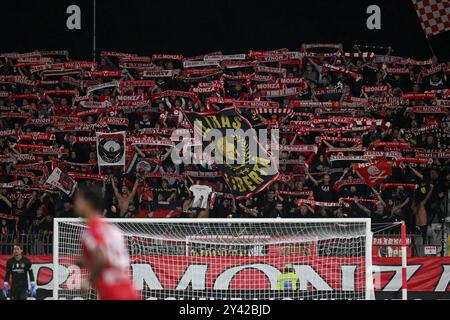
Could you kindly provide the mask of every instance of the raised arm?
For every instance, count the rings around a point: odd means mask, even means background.
[[[136,193],[139,183],[139,179],[137,177],[133,186],[133,188],[129,196],[130,200],[133,199]]]
[[[333,145],[326,140],[323,140],[323,142],[327,147],[331,148],[335,147]]]
[[[292,140],[289,144],[290,145],[294,145],[295,142],[298,137],[298,135],[296,132]]]
[[[27,210],[28,209],[34,204],[36,200],[37,194],[35,191],[32,195],[32,196],[29,200],[26,205]],[[42,202],[42,197],[41,200]]]
[[[2,200],[8,207],[12,208],[12,204],[4,195],[0,194],[0,200]],[[0,191],[1,193],[1,189]]]
[[[315,213],[314,209],[309,205],[305,203],[302,204],[309,210],[307,211],[311,212],[313,215]]]
[[[383,206],[386,206],[386,204],[382,198],[380,193],[378,192],[372,187],[373,188],[371,188],[374,193]]]
[[[404,202],[400,204],[393,207],[392,210],[393,213],[396,212],[405,206],[406,206],[407,202],[408,203],[410,199],[409,197],[407,198],[403,201]]]
[[[231,203],[231,210],[232,214],[235,214],[237,210],[235,198],[233,197],[232,196]]]
[[[145,155],[140,149],[137,145],[133,145],[133,146],[135,150],[139,155],[140,156],[143,158],[145,158]]]
[[[46,192],[43,192],[41,196],[40,197],[40,201],[43,203],[44,202],[46,197],[50,195]]]
[[[355,201],[355,204],[365,213],[369,216],[371,215],[371,211],[366,207],[357,201]]]
[[[312,181],[315,186],[318,186],[319,182],[310,174],[309,170],[306,170],[305,172],[308,178]]]
[[[314,67],[319,74],[322,72],[322,66],[319,65],[313,61],[314,60],[309,57],[307,57],[308,60]]]
[[[278,192],[277,190],[276,195],[276,197],[278,200],[283,202],[284,200],[284,199]]]
[[[118,190],[115,179],[116,178],[111,176],[111,181],[112,187],[115,195],[119,200],[122,197]]]
[[[424,176],[414,168],[410,166],[409,167],[410,169],[413,173],[415,175],[421,180],[425,179],[424,178]]]
[[[349,168],[345,168],[343,172],[343,173],[340,178],[337,182],[338,182],[342,181],[348,172],[349,170]]]
[[[162,161],[166,160],[169,155],[170,155],[172,151],[172,147],[169,147],[168,150],[161,158]]]
[[[169,202],[171,202],[177,195],[177,189],[174,189],[174,190],[171,194],[167,200]]]
[[[432,194],[434,189],[434,185],[432,184],[430,184],[430,188],[427,194],[424,199],[423,199],[421,203],[422,205],[426,205],[430,198]]]

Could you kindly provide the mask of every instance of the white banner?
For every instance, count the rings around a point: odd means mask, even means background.
[[[57,167],[53,171],[48,178],[46,182],[48,184],[59,189],[68,195],[73,191],[76,185],[76,182],[70,177],[66,174],[63,173],[62,170]]]
[[[126,134],[125,130],[120,132],[110,133],[102,133],[98,132],[96,133],[97,143],[97,157],[99,166],[125,166],[126,142]]]

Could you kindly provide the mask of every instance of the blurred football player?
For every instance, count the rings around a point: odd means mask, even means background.
[[[82,284],[82,290],[87,290],[91,287],[96,288],[100,300],[135,300],[139,299],[139,295],[133,285],[129,269],[130,261],[125,240],[120,230],[106,221],[102,217],[104,202],[103,196],[100,189],[92,186],[80,189],[76,195],[74,210],[77,215],[86,219],[87,227],[81,236],[81,243],[83,251],[83,256],[78,265],[88,269],[89,273],[89,279]]]

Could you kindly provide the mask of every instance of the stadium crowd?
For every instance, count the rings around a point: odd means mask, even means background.
[[[1,238],[13,234],[34,233],[51,234],[53,217],[73,217],[72,200],[75,188],[58,188],[46,182],[55,168],[59,168],[68,182],[72,179],[79,185],[96,183],[104,189],[106,201],[105,217],[212,217],[216,218],[255,217],[275,218],[280,217],[371,217],[374,224],[405,220],[410,232],[426,233],[427,225],[444,217],[449,182],[448,111],[450,104],[450,63],[439,62],[436,56],[424,61],[392,55],[391,49],[356,46],[349,51],[336,44],[305,44],[298,50],[251,51],[245,54],[227,55],[217,52],[195,57],[159,54],[148,56],[103,51],[98,62],[71,60],[65,51],[43,51],[0,54],[0,212]],[[174,130],[188,127],[185,111],[216,111],[228,106],[234,106],[255,128],[280,129],[280,174],[266,187],[246,198],[236,199],[212,163],[175,165],[171,158],[170,136]],[[127,131],[126,166],[99,167],[97,160],[96,132],[114,132]],[[197,205],[191,187],[199,185],[209,186],[212,191],[206,206]],[[370,172],[364,171],[364,163],[372,164]]]

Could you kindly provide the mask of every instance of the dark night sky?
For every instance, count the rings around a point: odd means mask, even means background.
[[[246,52],[251,49],[274,49],[282,47],[297,51],[301,43],[326,42],[342,42],[348,51],[354,43],[394,46],[396,55],[411,56],[421,59],[430,57],[429,49],[411,0],[307,0],[277,0],[267,1],[243,0],[137,1],[97,0],[97,51],[108,50],[139,53],[145,55],[156,53],[180,53],[186,56],[221,50],[225,53],[235,53]],[[1,52],[17,51],[22,52],[38,49],[69,49],[73,58],[90,58],[92,47],[92,0],[12,0],[2,2],[0,21]],[[66,7],[71,4],[78,4],[82,10],[82,31],[70,31],[66,29]],[[442,59],[450,59],[450,31],[431,38],[431,43],[437,55]],[[382,29],[373,31],[366,28],[366,7],[372,4],[380,5],[382,13]]]

